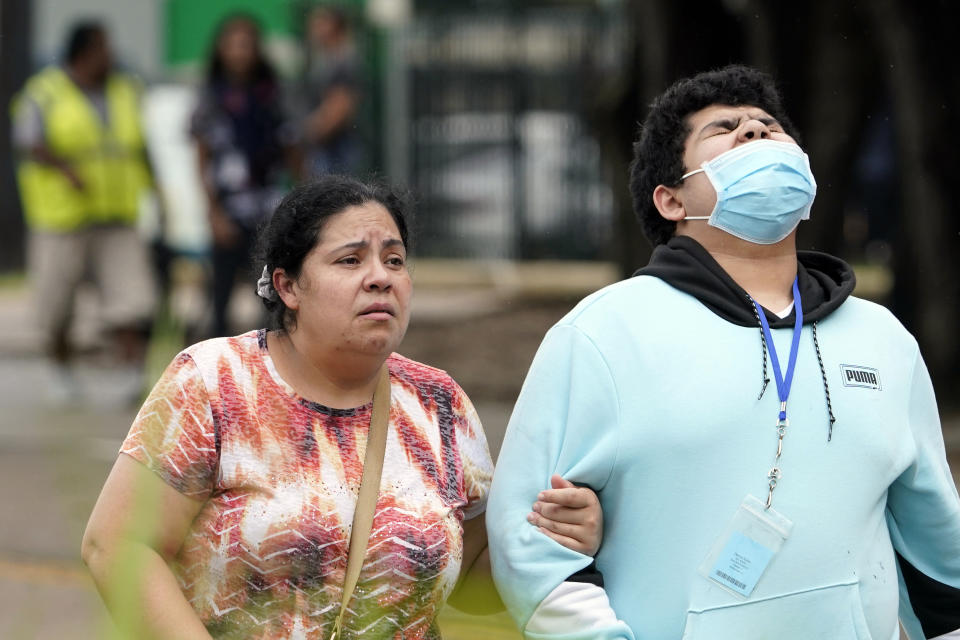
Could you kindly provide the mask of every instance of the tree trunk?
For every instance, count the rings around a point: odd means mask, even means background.
[[[865,4],[889,69],[895,109],[903,198],[900,216],[901,242],[894,244],[898,254],[895,288],[908,288],[915,304],[896,310],[915,334],[943,399],[954,398],[958,377],[959,351],[956,314],[960,304],[957,275],[960,271],[960,238],[955,210],[947,201],[947,194],[954,193],[956,176],[948,173],[938,176],[939,167],[952,166],[955,172],[956,151],[951,142],[941,151],[938,147],[954,128],[953,117],[948,107],[954,69],[949,69],[943,75],[929,70],[950,64],[934,58],[942,48],[932,47],[934,56],[923,54],[924,44],[919,39],[936,37],[927,30],[914,28],[912,22],[924,13],[922,8],[912,4],[909,11],[897,0],[877,0]]]

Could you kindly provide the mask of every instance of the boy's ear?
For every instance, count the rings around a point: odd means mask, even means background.
[[[655,188],[652,198],[655,206],[662,217],[673,222],[681,222],[686,216],[686,214],[682,199],[683,195],[679,187],[670,187],[660,184]]]

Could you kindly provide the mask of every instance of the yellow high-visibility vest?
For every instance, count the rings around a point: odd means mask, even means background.
[[[141,196],[150,183],[149,171],[145,162],[143,133],[141,129],[138,86],[131,80],[119,73],[110,74],[105,87],[108,122],[104,122],[91,102],[60,67],[49,67],[31,78],[12,106],[14,110],[24,108],[24,96],[38,105],[42,115],[46,145],[51,153],[69,163],[84,185],[82,190],[76,189],[59,169],[24,158],[18,169],[18,178],[26,221],[31,228],[45,231],[66,232],[93,224],[108,223],[132,224],[136,220]]]

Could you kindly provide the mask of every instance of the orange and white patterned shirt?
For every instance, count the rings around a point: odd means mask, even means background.
[[[235,337],[209,340],[185,349],[169,366],[139,412],[120,451],[140,461],[182,494],[204,502],[172,566],[184,593],[214,638],[301,639],[327,638],[339,609],[351,529],[373,403],[351,409],[332,409],[301,398],[278,375],[266,347],[266,332],[262,329]],[[388,437],[378,500],[364,564],[344,622],[344,638],[440,638],[435,618],[457,580],[462,556],[462,520],[482,514],[494,468],[476,411],[461,388],[444,372],[393,354],[387,359],[392,393]]]

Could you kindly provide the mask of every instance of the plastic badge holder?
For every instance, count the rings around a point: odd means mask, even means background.
[[[745,599],[750,596],[769,564],[779,551],[790,534],[793,523],[772,508],[766,509],[764,502],[749,494],[741,504],[735,515],[698,569],[700,574],[741,599]]]

